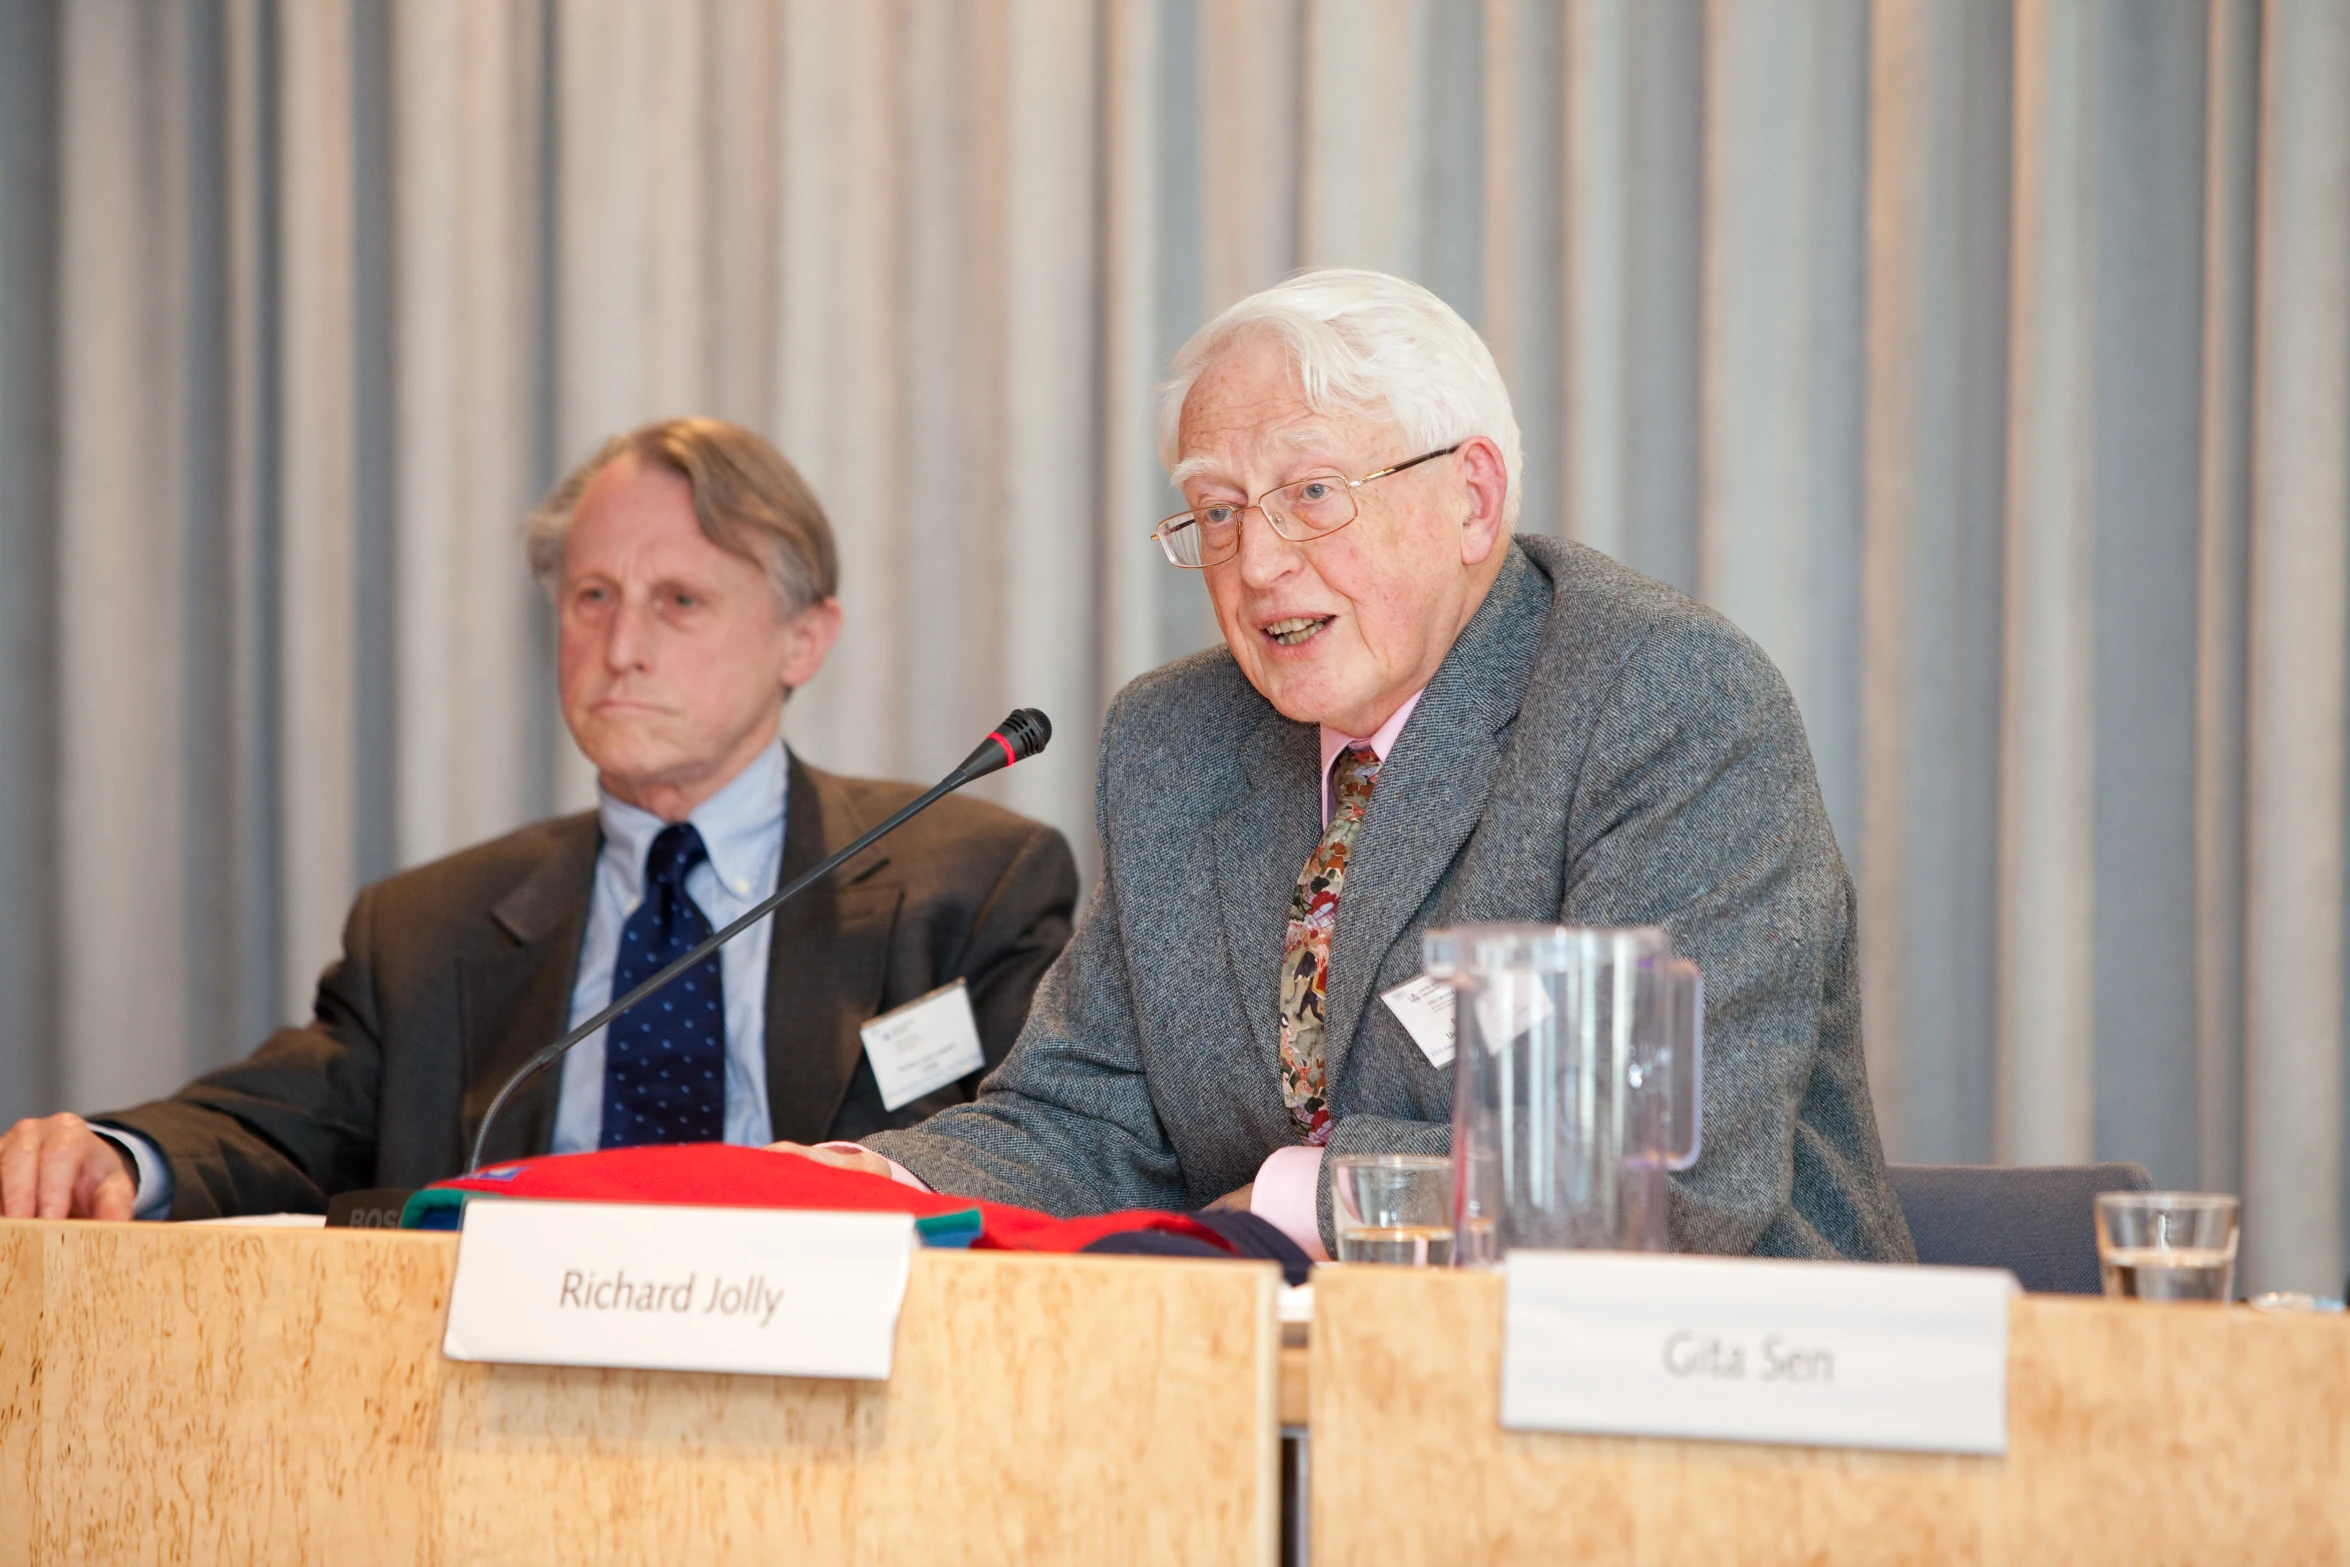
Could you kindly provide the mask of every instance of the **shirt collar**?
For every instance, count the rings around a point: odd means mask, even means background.
[[[1368,737],[1348,736],[1327,725],[1320,727],[1321,752],[1322,814],[1324,825],[1328,825],[1330,803],[1328,782],[1331,766],[1340,754],[1347,749],[1366,746],[1383,762],[1425,691],[1424,687],[1409,696],[1374,734]]]
[[[723,787],[689,814],[688,820],[702,836],[714,874],[737,899],[752,895],[777,857],[788,779],[787,753],[779,735]],[[641,899],[644,861],[654,839],[667,824],[654,814],[599,791],[599,819],[606,845],[616,851],[624,896],[632,903]]]

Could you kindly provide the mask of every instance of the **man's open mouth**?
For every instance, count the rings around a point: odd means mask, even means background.
[[[1331,621],[1331,616],[1314,617],[1292,617],[1268,623],[1260,628],[1262,633],[1282,646],[1295,646],[1303,643]]]

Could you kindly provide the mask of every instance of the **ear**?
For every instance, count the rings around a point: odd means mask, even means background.
[[[780,683],[786,693],[812,680],[820,670],[841,632],[842,611],[837,599],[827,598],[801,611],[782,626],[783,656],[779,672]]]
[[[1461,557],[1463,565],[1473,567],[1484,563],[1498,547],[1506,543],[1506,532],[1503,521],[1508,481],[1505,461],[1496,441],[1479,435],[1464,442],[1457,454],[1461,488],[1468,508],[1462,520]]]

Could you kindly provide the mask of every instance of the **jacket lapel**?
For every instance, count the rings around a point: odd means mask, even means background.
[[[566,1028],[601,836],[593,813],[558,822],[558,848],[490,911],[512,946],[459,959],[460,1032],[465,1075],[460,1110],[460,1158],[468,1157],[482,1118],[500,1088],[537,1051],[561,1036]],[[561,1071],[559,1062],[537,1073],[502,1110],[485,1157],[494,1163],[545,1151],[551,1139]]]
[[[767,1086],[772,1129],[777,1139],[811,1143],[826,1139],[860,1063],[861,1024],[881,1008],[889,945],[903,890],[897,878],[876,876],[889,862],[883,845],[874,845],[777,911],[770,938],[765,1019]],[[870,826],[835,780],[789,755],[785,838],[778,887],[804,874]]]
[[[1320,838],[1319,806],[1315,794],[1319,755],[1319,736],[1311,726],[1292,722],[1270,710],[1240,748],[1238,800],[1213,826],[1217,903],[1236,989],[1261,1060],[1267,1065],[1266,1082],[1278,1093],[1278,1018],[1282,956],[1291,897],[1298,874]]]
[[[1548,581],[1514,545],[1494,586],[1441,665],[1381,767],[1340,895],[1326,1001],[1326,1081],[1336,1096],[1343,1062],[1360,1024],[1382,961],[1445,878],[1484,814],[1508,729],[1530,681],[1551,599]]]

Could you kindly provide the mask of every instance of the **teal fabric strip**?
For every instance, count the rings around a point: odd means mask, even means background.
[[[968,1250],[984,1230],[981,1210],[974,1208],[943,1214],[918,1218],[915,1227],[921,1243],[926,1247]]]
[[[402,1229],[453,1230],[458,1228],[462,1208],[466,1198],[476,1194],[456,1189],[427,1187],[413,1193],[403,1208],[401,1223]]]

